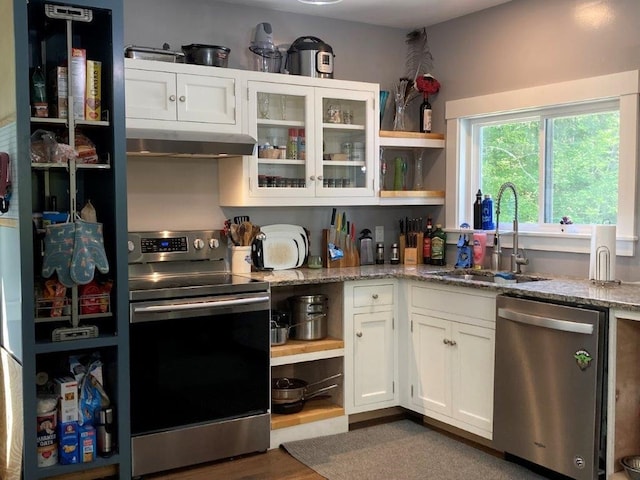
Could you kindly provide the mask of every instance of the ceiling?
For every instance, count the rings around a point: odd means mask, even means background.
[[[398,0],[394,1],[386,0],[343,0],[339,3],[330,5],[310,5],[301,3],[296,0],[235,0],[233,5],[243,5],[299,14],[311,15],[389,27],[410,29],[420,27],[433,25],[444,21],[505,3],[511,0]]]

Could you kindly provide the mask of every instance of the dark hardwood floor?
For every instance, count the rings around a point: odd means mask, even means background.
[[[295,459],[282,449],[271,449],[265,453],[260,453],[203,465],[145,476],[145,480],[324,480],[324,478]]]

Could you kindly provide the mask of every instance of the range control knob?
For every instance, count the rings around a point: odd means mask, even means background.
[[[129,240],[127,244],[128,252],[133,252],[135,249],[135,245],[133,241]]]
[[[215,249],[219,248],[220,242],[219,244],[219,240],[216,238],[211,238],[213,239],[209,239],[209,248],[211,249]]]
[[[194,247],[196,250],[200,250],[204,248],[205,244],[203,240],[199,238],[196,238],[193,243]]]

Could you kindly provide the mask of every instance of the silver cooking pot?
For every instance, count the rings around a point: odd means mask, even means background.
[[[318,340],[326,338],[328,334],[327,312],[328,310],[328,298],[324,295],[306,295],[304,296],[296,296],[288,298],[291,313],[292,329],[289,333],[291,338],[298,340]]]
[[[228,58],[230,53],[230,49],[226,47],[214,45],[191,44],[182,46],[182,49],[185,55],[186,63],[192,64],[221,67],[227,67],[228,63]]]

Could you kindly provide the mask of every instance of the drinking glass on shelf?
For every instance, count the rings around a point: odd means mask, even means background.
[[[259,92],[257,97],[258,103],[258,109],[260,118],[265,119],[269,119],[269,105],[270,101],[269,98],[269,94],[265,93]]]
[[[287,116],[286,111],[287,107],[286,102],[287,104],[287,99],[286,95],[281,95],[280,98],[281,119],[282,120],[286,120]]]
[[[353,111],[350,109],[344,108],[342,111],[342,122],[345,124],[352,124],[353,122]]]

